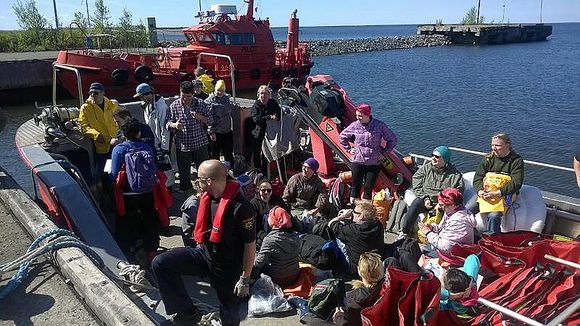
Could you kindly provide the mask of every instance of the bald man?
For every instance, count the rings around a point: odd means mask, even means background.
[[[203,277],[209,276],[211,285],[216,290],[220,305],[220,314],[222,325],[237,325],[246,313],[239,310],[239,298],[249,296],[249,279],[256,253],[255,242],[255,214],[249,201],[245,199],[237,182],[228,178],[226,167],[219,160],[208,160],[200,163],[195,188],[202,191],[198,204],[193,237],[198,246],[172,249],[156,257],[152,262],[152,266],[166,310],[167,314],[176,314],[173,318],[174,325],[192,325],[200,320],[201,314],[194,305],[187,292],[181,275],[193,275]]]

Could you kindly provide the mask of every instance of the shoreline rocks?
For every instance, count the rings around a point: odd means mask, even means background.
[[[380,51],[400,49],[407,49],[419,47],[428,47],[450,45],[451,41],[447,37],[440,35],[411,35],[407,36],[387,36],[375,38],[354,39],[319,40],[301,41],[301,43],[308,43],[311,56],[327,56],[376,51]],[[163,43],[162,46],[167,47],[172,46],[176,47],[181,46],[187,46],[186,42],[171,41]],[[278,40],[277,45],[284,47],[287,42]]]
[[[312,56],[327,56],[376,51],[380,51],[400,49],[407,49],[419,47],[427,47],[448,45],[452,44],[447,37],[439,35],[414,35],[410,36],[390,36],[366,39],[350,39],[328,40],[320,40],[308,41],[310,52]]]

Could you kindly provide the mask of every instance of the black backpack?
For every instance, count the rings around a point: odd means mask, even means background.
[[[310,102],[313,107],[317,109],[317,111],[323,115],[331,118],[344,116],[344,100],[340,91],[332,88],[334,81],[328,81],[324,83],[313,87],[310,94]]]
[[[332,315],[336,307],[343,305],[346,291],[344,282],[340,279],[330,278],[317,283],[312,289],[312,293],[308,303],[309,310],[320,318],[326,320],[332,317]]]
[[[314,234],[305,234],[301,236],[302,243],[300,253],[300,260],[308,263],[322,270],[333,270],[338,264],[337,258],[333,251],[329,250],[323,250],[322,247],[327,241],[326,239]]]

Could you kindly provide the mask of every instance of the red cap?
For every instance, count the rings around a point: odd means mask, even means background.
[[[458,205],[458,206],[463,204],[463,197],[461,193],[458,189],[454,188],[445,188],[439,193],[438,198],[438,202],[442,203],[446,205]]]
[[[370,116],[371,114],[371,106],[365,103],[361,103],[363,104],[358,105],[356,109],[356,112],[359,112],[366,116]]]
[[[268,217],[268,223],[274,228],[290,228],[292,225],[291,216],[286,210],[279,206],[276,206],[270,210]]]

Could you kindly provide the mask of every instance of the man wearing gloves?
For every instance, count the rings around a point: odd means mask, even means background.
[[[176,248],[157,256],[152,263],[152,268],[157,281],[167,314],[176,314],[172,321],[177,325],[191,325],[200,321],[201,315],[194,305],[187,292],[181,276],[186,275],[209,277],[212,288],[216,290],[220,305],[220,314],[222,325],[238,325],[243,315],[239,309],[240,298],[249,295],[249,281],[255,257],[255,214],[250,203],[244,197],[237,182],[228,178],[227,170],[221,162],[216,160],[206,160],[199,166],[196,188],[202,191],[197,210],[194,239],[199,245],[195,247]]]

